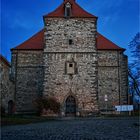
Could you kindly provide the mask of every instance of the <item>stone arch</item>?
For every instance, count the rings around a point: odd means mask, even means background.
[[[14,113],[14,108],[15,106],[13,100],[9,100],[8,103],[8,114],[10,115]]]
[[[64,116],[76,116],[78,111],[78,101],[76,96],[71,92],[70,92],[64,97],[63,104],[63,111],[62,111]],[[67,103],[70,103],[71,108],[73,105],[74,109],[73,107],[74,111],[73,109],[74,112],[72,113],[68,113],[67,110],[68,109],[67,106],[68,108]],[[69,102],[70,100],[69,101],[70,97],[72,101],[73,100],[71,103]]]

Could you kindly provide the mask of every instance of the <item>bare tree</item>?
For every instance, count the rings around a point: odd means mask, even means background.
[[[129,62],[129,80],[130,92],[134,98],[135,95],[137,97],[137,101],[139,104],[140,100],[140,33],[137,33],[135,37],[132,40],[129,45],[131,56],[131,58]]]

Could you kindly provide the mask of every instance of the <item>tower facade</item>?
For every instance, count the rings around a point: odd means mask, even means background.
[[[45,36],[44,59],[44,89],[43,96],[55,96],[58,101],[60,102],[61,106],[61,111],[62,115],[68,115],[85,113],[89,113],[98,112],[98,91],[97,87],[98,83],[97,76],[97,56],[96,37],[97,33],[96,32],[96,26],[97,18],[87,13],[80,8],[76,9],[75,2],[73,1],[65,1],[62,7],[63,8],[62,12],[56,11],[44,17],[45,29]],[[78,14],[81,11],[85,13],[85,17],[81,18],[82,15]],[[75,10],[79,10],[77,14]]]

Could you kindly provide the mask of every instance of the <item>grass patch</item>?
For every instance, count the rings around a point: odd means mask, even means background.
[[[25,124],[36,123],[40,122],[51,121],[56,120],[56,117],[44,117],[38,116],[24,115],[14,115],[10,116],[6,115],[6,116],[1,117],[1,126],[12,125]]]

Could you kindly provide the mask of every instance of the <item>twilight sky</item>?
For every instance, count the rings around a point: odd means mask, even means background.
[[[24,41],[43,28],[44,25],[42,16],[52,11],[60,5],[63,1],[64,0],[1,0],[1,36],[1,53],[10,61],[11,57],[10,48],[16,47],[18,45]],[[115,43],[121,47],[125,48],[128,50],[128,45],[140,28],[139,27],[140,24],[139,19],[139,10],[140,0],[76,0],[79,5],[86,10],[91,13],[98,17],[98,32],[99,32]],[[129,55],[129,51],[125,53]]]

